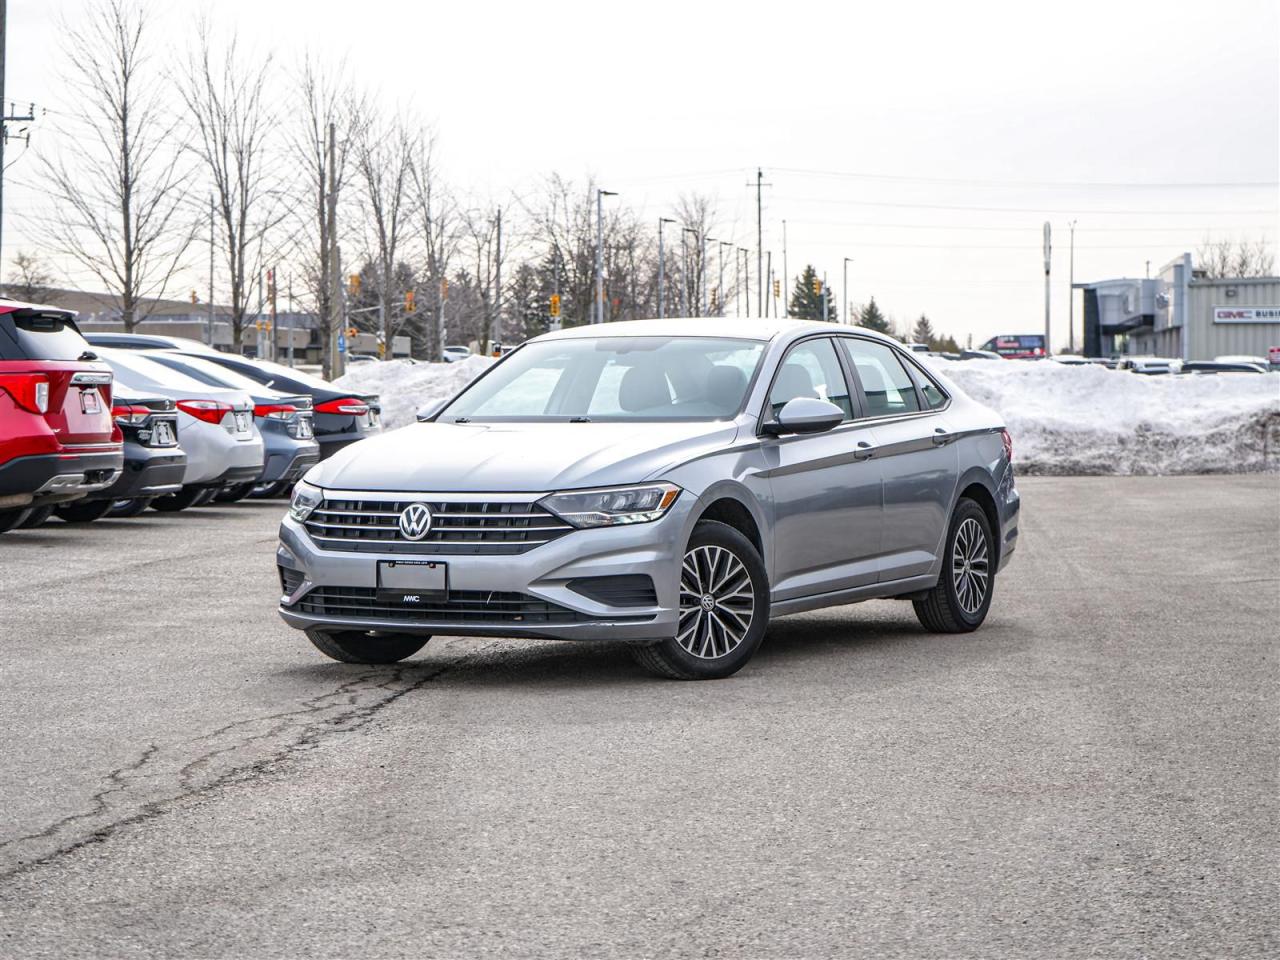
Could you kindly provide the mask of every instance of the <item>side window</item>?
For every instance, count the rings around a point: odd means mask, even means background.
[[[787,402],[798,397],[808,397],[826,400],[840,407],[844,412],[846,420],[852,419],[852,406],[843,371],[830,338],[822,338],[805,341],[792,348],[779,368],[769,398],[772,415],[775,417]]]
[[[921,408],[912,380],[893,349],[884,344],[855,338],[842,338],[842,342],[861,383],[867,401],[868,415],[872,417],[917,412]]]
[[[929,374],[917,362],[914,366],[915,378],[920,386],[925,402],[925,406],[929,409],[936,409],[942,406],[947,400],[947,396]]]

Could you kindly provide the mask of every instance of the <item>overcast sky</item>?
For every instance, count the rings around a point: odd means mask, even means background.
[[[1054,340],[1066,341],[1068,221],[1076,220],[1076,281],[1141,275],[1213,236],[1277,241],[1280,154],[1280,6],[1272,0],[1152,3],[725,3],[411,2],[300,0],[168,0],[158,26],[177,52],[186,46],[195,16],[203,10],[288,66],[307,48],[350,62],[357,77],[388,104],[415,111],[435,128],[448,180],[459,188],[498,201],[531,188],[551,170],[580,179],[592,174],[648,218],[666,214],[681,191],[716,195],[725,235],[754,248],[756,166],[765,171],[764,233],[780,273],[784,219],[791,274],[812,261],[838,290],[844,257],[851,257],[850,300],[875,299],[900,322],[926,312],[939,329],[979,342],[998,332],[1035,332],[1043,327],[1042,222],[1053,222]],[[57,108],[68,95],[58,72],[59,20],[84,9],[83,0],[9,0],[7,97]],[[29,245],[20,218],[40,204],[30,154],[9,167],[4,256]],[[55,112],[34,125],[34,146],[73,136]]]

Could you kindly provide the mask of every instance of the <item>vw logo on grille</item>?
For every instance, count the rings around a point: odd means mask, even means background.
[[[417,541],[423,539],[431,529],[433,517],[428,506],[422,503],[412,503],[401,512],[398,523],[401,534],[408,540]]]

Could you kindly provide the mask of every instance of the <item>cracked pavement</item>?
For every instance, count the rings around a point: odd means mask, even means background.
[[[756,660],[734,679],[705,685],[656,681],[609,645],[435,638],[417,658],[388,669],[329,663],[275,617],[274,528],[283,504],[248,503],[73,528],[60,524],[0,537],[0,718],[0,955],[7,957],[489,956],[1264,957],[1277,954],[1277,587],[1280,583],[1280,479],[1249,477],[1023,479],[1023,540],[983,630],[964,638],[925,635],[906,603],[875,602],[777,620]]]

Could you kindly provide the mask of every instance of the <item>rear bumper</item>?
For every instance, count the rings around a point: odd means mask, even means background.
[[[186,456],[180,448],[148,448],[137,445],[131,445],[121,473],[114,483],[103,490],[89,495],[88,499],[129,499],[154,497],[176,492],[181,489],[186,466]]]
[[[109,487],[121,473],[123,462],[123,450],[118,447],[114,452],[72,453],[45,454],[16,458],[0,466],[0,497],[31,495],[34,500],[72,500]]]
[[[295,481],[320,460],[321,455],[319,445],[313,441],[304,441],[289,439],[288,444],[277,440],[268,441],[266,449],[266,462],[259,481],[265,485],[279,481]]]

